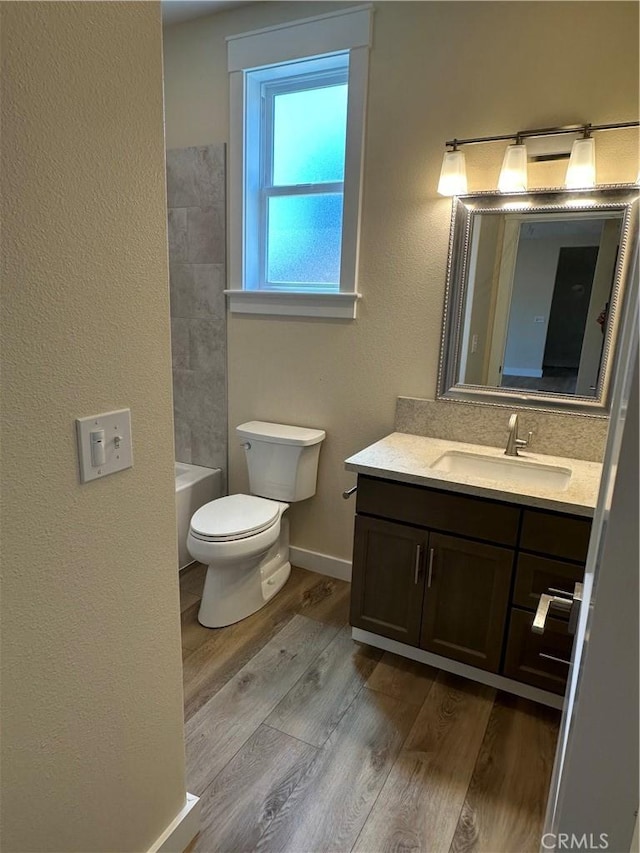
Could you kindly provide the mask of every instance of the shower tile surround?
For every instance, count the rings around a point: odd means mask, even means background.
[[[528,431],[533,431],[531,450],[538,453],[590,461],[602,461],[609,419],[602,417],[592,417],[503,406],[488,406],[456,401],[442,401],[405,397],[397,397],[394,431],[411,434],[498,447],[506,445],[508,417],[514,412],[519,413],[519,435],[525,439]]]
[[[225,219],[225,144],[167,150],[167,188],[175,448],[177,461],[225,469],[227,465],[226,334],[225,303],[226,224]]]

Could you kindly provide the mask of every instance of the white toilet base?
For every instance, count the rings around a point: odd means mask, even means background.
[[[222,565],[218,563],[209,566],[207,570],[198,620],[204,627],[215,628],[227,626],[246,618],[264,606],[285,584],[290,574],[288,519],[282,518],[279,538],[263,555],[245,560]]]

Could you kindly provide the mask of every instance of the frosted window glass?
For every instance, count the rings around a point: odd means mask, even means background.
[[[339,290],[342,217],[343,198],[341,194],[314,194],[304,195],[271,197],[268,201],[268,238],[267,279],[269,283],[316,283],[333,286]]]
[[[273,186],[279,186],[323,182],[335,182],[344,180],[347,103],[347,84],[343,84],[276,95],[274,99],[273,144]]]

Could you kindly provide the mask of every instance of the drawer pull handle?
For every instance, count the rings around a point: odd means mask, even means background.
[[[430,588],[432,584],[433,566],[434,561],[435,549],[430,547],[429,552],[428,574],[427,587]]]
[[[416,547],[415,563],[414,576],[414,585],[419,583],[422,552],[422,546],[418,544]]]
[[[539,653],[539,657],[546,659],[559,663],[569,666],[571,662],[545,653]]]

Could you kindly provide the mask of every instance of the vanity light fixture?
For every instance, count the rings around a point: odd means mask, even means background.
[[[506,149],[498,182],[498,191],[506,193],[521,192],[527,190],[527,154],[526,147],[520,139],[517,139],[515,144],[509,145]]]
[[[569,189],[591,188],[596,185],[595,141],[590,134],[590,127],[586,125],[583,138],[575,140],[573,144],[565,181],[565,186]]]
[[[451,142],[446,145],[452,144],[452,150],[447,150],[444,155],[438,188],[438,194],[445,196],[453,196],[467,194],[467,183],[465,157],[463,152],[458,149],[456,139]]]
[[[595,143],[592,132],[640,127],[640,121],[596,125],[587,124],[561,127],[538,128],[504,135],[447,140],[438,189],[438,194],[451,196],[467,194],[467,183],[464,153],[459,150],[459,146],[490,142],[505,141],[510,142],[505,153],[502,168],[498,182],[498,191],[508,193],[527,191],[527,160],[526,139],[549,137],[557,137],[563,134],[572,134],[576,138],[573,144],[565,184],[567,189],[595,187]],[[568,155],[568,145],[564,153],[548,151],[534,159],[557,159]]]

